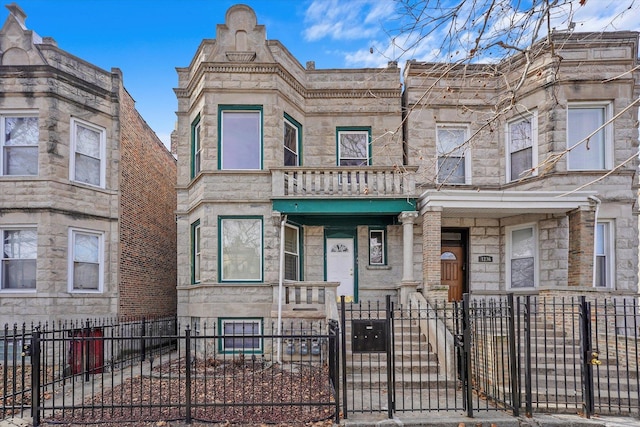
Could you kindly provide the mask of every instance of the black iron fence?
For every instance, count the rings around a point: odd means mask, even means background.
[[[59,422],[107,422],[157,420],[269,422],[333,419],[359,412],[395,413],[413,411],[465,411],[469,417],[476,411],[508,410],[515,415],[543,412],[630,415],[640,415],[640,373],[638,363],[640,340],[640,314],[637,300],[626,298],[548,298],[536,296],[465,297],[461,303],[428,302],[417,293],[406,306],[394,305],[389,298],[384,302],[341,303],[341,322],[300,322],[280,327],[247,321],[180,327],[174,318],[130,321],[91,321],[6,327],[0,342],[2,400],[0,408],[2,417],[32,411],[35,426],[43,420]]]
[[[461,303],[429,302],[416,295],[406,306],[377,302],[342,303],[342,404],[345,417],[354,412],[387,412],[390,418],[394,412],[463,410],[471,417],[474,411],[510,410],[513,414],[540,412],[581,413],[588,417],[595,414],[636,415],[640,413],[640,377],[638,369],[640,315],[637,298],[561,298],[525,296],[477,297],[466,295]]]
[[[182,331],[172,318],[123,324],[92,321],[36,327],[29,338],[26,353],[31,355],[31,382],[23,381],[24,390],[39,390],[21,409],[32,408],[33,424],[38,425],[43,421],[59,423],[130,422],[173,420],[220,422],[280,422],[292,419],[311,422],[339,417],[334,385],[337,372],[337,322],[325,323],[302,322],[285,325],[280,331],[251,321],[229,322],[218,325],[190,325]]]

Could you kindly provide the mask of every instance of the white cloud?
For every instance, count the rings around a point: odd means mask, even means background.
[[[354,0],[347,2],[336,0],[314,0],[307,9],[304,20],[306,27],[303,33],[306,41],[315,41],[325,38],[329,38],[336,41],[343,40],[369,39],[378,35],[382,28],[382,21],[394,13],[394,7],[392,2],[372,0]]]
[[[367,44],[353,50],[343,52],[346,65],[352,67],[384,67],[389,60],[455,61],[466,57],[473,46],[479,29],[485,19],[484,8],[468,9],[477,7],[481,2],[466,2],[457,15],[458,20],[451,31],[447,25],[436,26],[436,21],[424,27],[417,27],[413,21],[407,26],[410,30],[398,32],[393,38],[383,29],[391,22],[400,28],[402,16],[388,7],[391,2],[359,0],[347,3],[334,0],[314,0],[312,13],[307,14],[309,26],[307,37],[330,37],[334,39],[354,37],[359,34],[363,38],[368,37]],[[579,0],[567,0],[552,10],[551,27],[557,30],[567,30],[571,21],[575,23],[575,32],[596,31],[640,30],[640,22],[637,18],[640,7],[640,0],[587,0],[586,5],[581,7]],[[532,40],[534,25],[541,15],[530,15],[527,10],[515,10],[509,0],[503,0],[502,7],[487,23],[485,48],[499,40],[507,44],[529,44]],[[490,50],[479,52],[483,61],[495,62],[500,56],[514,52],[493,46]],[[431,19],[442,14],[442,10],[429,10],[424,14]],[[547,26],[544,22],[538,33],[538,38],[546,34]],[[428,23],[423,19],[422,24]]]

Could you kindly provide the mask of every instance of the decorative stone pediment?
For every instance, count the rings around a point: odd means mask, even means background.
[[[216,47],[217,53],[214,53],[213,61],[228,62],[246,63],[255,61],[262,62],[273,62],[271,55],[266,46],[266,31],[264,25],[258,25],[255,13],[249,6],[240,4],[232,7],[226,13],[225,24],[217,25],[216,38]]]
[[[0,65],[37,65],[45,63],[34,45],[42,43],[42,39],[32,31],[27,29],[25,24],[26,14],[17,4],[13,3],[6,6],[10,13],[0,31]]]

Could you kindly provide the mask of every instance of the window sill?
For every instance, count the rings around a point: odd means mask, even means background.
[[[373,270],[371,271],[380,270],[390,270],[393,268],[389,265],[367,265],[366,268],[368,270]]]

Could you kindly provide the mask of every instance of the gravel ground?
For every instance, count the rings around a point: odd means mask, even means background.
[[[276,365],[246,362],[221,363],[215,360],[201,361],[194,363],[191,385],[193,427],[238,425],[255,426],[311,426],[322,427],[332,425],[334,406],[296,406],[289,403],[306,402],[332,402],[330,387],[327,382],[327,368],[306,365]],[[186,426],[184,408],[171,406],[171,402],[185,402],[184,364],[174,359],[172,363],[155,367],[150,374],[126,379],[123,383],[99,393],[84,402],[84,410],[65,410],[43,420],[42,426],[86,426],[91,425],[129,427],[137,426],[154,427]],[[242,402],[246,406],[235,406]],[[127,408],[117,408],[124,404]]]

